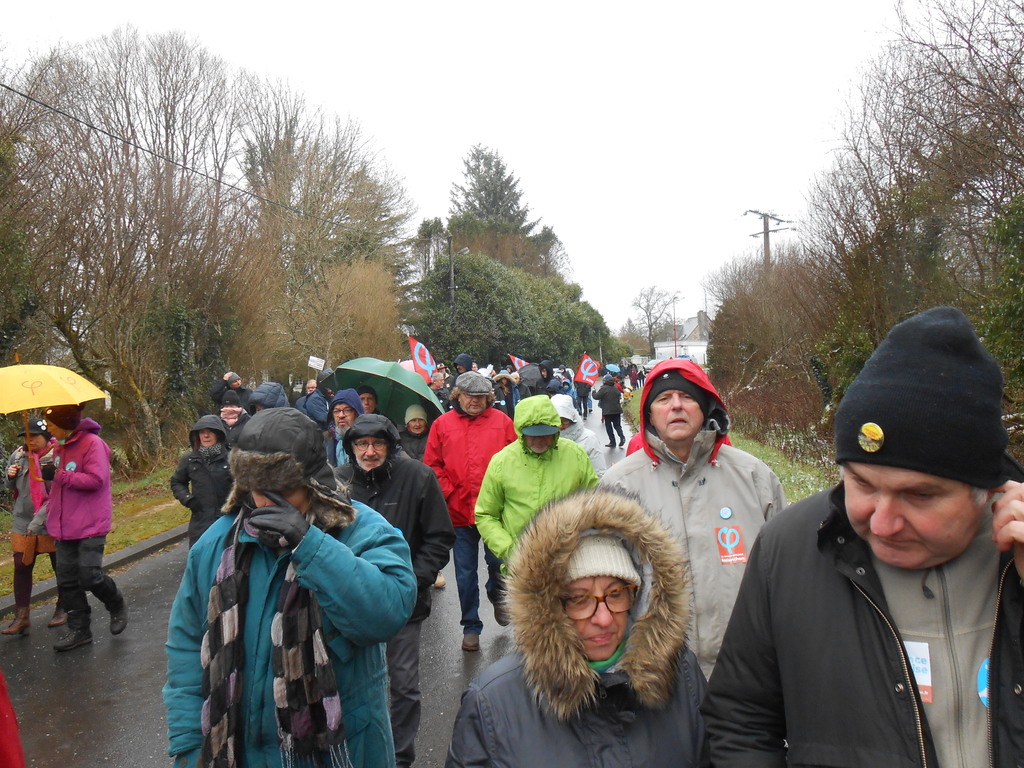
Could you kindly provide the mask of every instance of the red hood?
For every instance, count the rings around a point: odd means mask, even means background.
[[[644,451],[654,462],[660,463],[661,459],[653,449],[647,438],[647,401],[651,386],[660,375],[668,371],[675,371],[708,393],[712,399],[707,419],[714,419],[717,425],[717,437],[709,458],[709,463],[714,463],[721,445],[731,443],[727,434],[729,427],[728,413],[722,400],[706,373],[698,364],[690,360],[680,359],[670,359],[657,364],[646,377],[641,396],[640,409],[640,437]]]

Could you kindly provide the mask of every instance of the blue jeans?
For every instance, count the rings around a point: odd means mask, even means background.
[[[462,616],[461,624],[464,634],[480,634],[484,628],[479,616],[479,577],[478,573],[479,549],[481,538],[475,526],[460,526],[455,528],[456,537],[453,549],[453,557]],[[485,561],[487,565],[488,577],[485,587],[489,599],[493,601],[498,599],[501,587],[501,578],[499,572],[501,561],[485,548]]]

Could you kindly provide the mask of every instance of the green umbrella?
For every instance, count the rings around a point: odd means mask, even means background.
[[[367,385],[373,387],[377,394],[377,412],[387,417],[400,426],[404,426],[406,409],[411,405],[418,404],[424,408],[430,422],[443,413],[443,409],[433,392],[420,375],[404,368],[400,364],[369,357],[362,357],[343,363],[336,368],[329,386],[335,391]]]

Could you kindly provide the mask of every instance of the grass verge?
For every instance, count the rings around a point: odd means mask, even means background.
[[[175,500],[169,489],[169,481],[173,470],[167,467],[138,480],[113,484],[112,491],[114,506],[112,530],[107,537],[106,554],[111,553],[130,546],[188,521],[190,512]],[[11,525],[11,514],[2,510],[0,517],[3,534],[5,556],[0,557],[0,596],[12,592],[13,562],[9,545],[9,533]],[[34,583],[54,576],[48,556],[38,556],[33,572]]]

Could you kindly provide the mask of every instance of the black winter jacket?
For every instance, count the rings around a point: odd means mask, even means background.
[[[899,632],[890,614],[867,544],[855,535],[847,517],[841,485],[797,503],[764,525],[753,547],[742,584],[702,709],[711,741],[713,766],[836,766],[874,768],[881,766],[938,766],[928,722]],[[992,766],[1024,766],[1024,668],[1021,639],[1023,590],[1009,554],[1001,558],[999,598],[989,669]]]
[[[614,383],[602,382],[599,386],[592,391],[592,398],[597,401],[603,415],[610,415],[621,414],[623,411],[621,403],[622,399],[622,394]]]
[[[225,426],[217,415],[206,415],[197,420],[190,434],[190,443],[195,447],[182,457],[176,470],[171,478],[170,487],[176,499],[192,512],[188,530],[190,548],[218,517],[232,487],[232,479],[228,463],[229,446],[225,440]],[[198,449],[198,431],[204,428],[220,432],[220,454],[208,460]]]
[[[400,441],[404,454],[408,457],[422,462],[425,453],[426,445],[429,435],[429,430],[424,432],[420,435],[413,435],[406,430],[400,431]]]
[[[455,535],[440,484],[431,468],[419,461],[394,454],[399,437],[396,428],[386,417],[378,414],[360,415],[346,434],[343,441],[350,463],[334,469],[336,477],[347,485],[350,498],[367,504],[402,532],[409,546],[418,589],[417,600],[409,621],[421,621],[429,615],[431,604],[431,589],[437,574],[448,562]],[[368,472],[361,469],[356,462],[352,442],[359,437],[380,437],[389,443],[388,459],[384,464]]]

